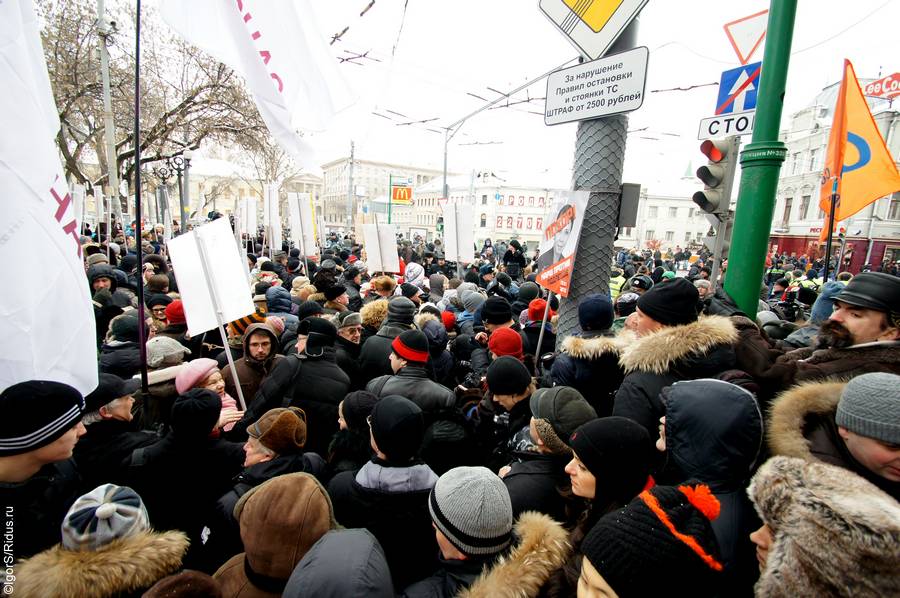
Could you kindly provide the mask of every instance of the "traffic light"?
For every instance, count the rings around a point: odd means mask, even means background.
[[[444,220],[442,216],[438,216],[436,223],[436,231],[442,233],[444,229]]]
[[[714,215],[720,220],[727,216],[729,208],[732,187],[736,169],[739,142],[737,137],[732,137],[725,140],[706,140],[702,142],[700,150],[709,160],[708,164],[697,169],[696,176],[704,183],[704,190],[695,192],[691,198],[705,213]]]

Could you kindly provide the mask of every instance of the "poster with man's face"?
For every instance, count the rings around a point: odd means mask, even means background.
[[[545,219],[547,225],[541,238],[537,281],[540,285],[564,297],[568,296],[577,245],[579,240],[589,193],[584,191],[555,190],[550,202],[550,211]]]

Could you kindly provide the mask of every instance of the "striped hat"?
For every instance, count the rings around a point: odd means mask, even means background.
[[[266,315],[257,309],[255,312],[244,317],[231,322],[228,324],[229,332],[232,336],[242,336],[250,325],[256,323],[266,323]]]
[[[62,436],[81,421],[85,405],[83,397],[79,391],[67,384],[51,381],[30,380],[18,383],[7,388],[0,394],[0,411],[3,415],[0,419],[0,458],[29,452],[50,444]]]
[[[149,517],[140,497],[135,491],[128,487],[122,487],[111,484],[104,484],[77,499],[64,518],[61,529],[63,547],[72,551],[92,551],[97,550],[116,540],[150,529]]]
[[[410,362],[423,363],[427,362],[429,357],[428,348],[428,341],[426,336],[421,330],[407,330],[393,339],[391,347],[393,352],[403,359]]]

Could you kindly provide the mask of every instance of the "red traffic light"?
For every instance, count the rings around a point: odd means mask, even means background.
[[[706,140],[701,143],[701,152],[711,161],[716,163],[721,161],[726,157],[729,146],[727,142],[721,141],[717,142],[712,140]]]

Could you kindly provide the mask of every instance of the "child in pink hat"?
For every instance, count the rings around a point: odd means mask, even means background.
[[[216,361],[209,358],[199,358],[184,364],[176,377],[175,382],[177,393],[182,394],[193,388],[204,388],[216,392],[220,398],[222,406],[222,415],[219,421],[219,427],[229,432],[244,413],[237,409],[237,401],[225,392],[225,384]]]

